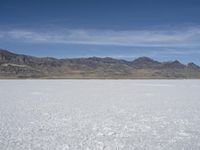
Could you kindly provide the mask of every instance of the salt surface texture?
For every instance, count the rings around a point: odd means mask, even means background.
[[[200,150],[200,80],[0,80],[0,150],[73,150],[99,150],[103,149],[108,150],[182,150]]]

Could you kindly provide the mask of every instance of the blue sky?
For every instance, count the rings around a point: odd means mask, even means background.
[[[75,57],[88,57],[93,56],[108,57],[112,57],[131,60],[137,57],[144,56],[151,57],[158,60],[164,61],[177,59],[185,63],[192,61],[200,65],[200,1],[198,0],[41,0],[0,0],[0,48],[7,49],[14,52],[27,54],[37,56],[51,56],[60,58]]]

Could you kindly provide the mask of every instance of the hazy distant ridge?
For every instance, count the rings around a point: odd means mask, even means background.
[[[49,57],[41,58],[13,53],[6,50],[0,49],[0,78],[78,78],[82,79],[86,78],[113,79],[156,79],[165,78],[163,79],[178,78],[200,78],[200,67],[192,62],[185,65],[176,60],[169,62],[159,62],[147,57],[141,57],[131,61],[122,60],[110,58],[109,57],[103,58],[96,57],[84,58],[65,59],[47,58]]]

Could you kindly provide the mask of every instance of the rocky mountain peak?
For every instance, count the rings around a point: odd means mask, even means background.
[[[200,69],[200,66],[197,65],[191,62],[187,64],[187,67],[190,69]]]
[[[147,68],[158,67],[161,63],[152,59],[148,57],[140,57],[138,58],[133,61],[132,62],[132,66],[134,66],[136,68]]]

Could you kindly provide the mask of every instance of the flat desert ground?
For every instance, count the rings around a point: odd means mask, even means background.
[[[200,80],[0,80],[0,150],[95,150],[99,150],[103,149],[108,150],[200,150]]]

